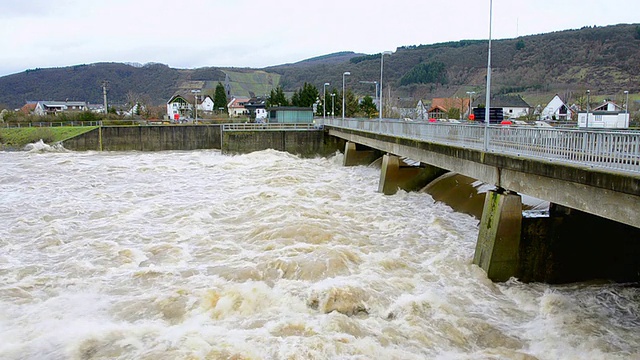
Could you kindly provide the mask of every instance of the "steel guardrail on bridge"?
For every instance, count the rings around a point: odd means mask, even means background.
[[[569,129],[561,129],[529,126],[491,125],[488,129],[488,152],[512,155],[528,158],[545,160],[635,174],[640,173],[640,132],[628,130],[620,131]],[[484,151],[485,125],[481,124],[434,123],[414,121],[353,119],[325,119],[324,124],[331,127],[357,130],[366,132]]]
[[[319,130],[323,128],[318,125],[311,123],[235,123],[233,124],[222,124],[222,131],[271,131],[294,130],[299,131],[310,130]]]

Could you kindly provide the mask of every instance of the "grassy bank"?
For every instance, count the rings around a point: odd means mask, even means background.
[[[15,148],[21,148],[30,143],[38,142],[40,140],[48,144],[59,142],[95,129],[97,127],[30,127],[28,128],[0,128],[0,142],[4,147]]]

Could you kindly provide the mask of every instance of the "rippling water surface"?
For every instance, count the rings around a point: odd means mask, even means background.
[[[491,284],[483,271],[471,264],[479,221],[436,202],[429,194],[401,192],[391,197],[376,193],[379,171],[368,167],[341,167],[341,154],[330,158],[302,159],[286,153],[266,151],[239,156],[224,156],[215,151],[131,153],[5,152],[0,155],[0,359],[603,359],[640,359],[640,289],[618,285],[575,285],[556,287],[539,284]]]

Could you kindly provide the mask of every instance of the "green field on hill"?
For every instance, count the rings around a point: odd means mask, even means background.
[[[281,75],[264,71],[237,71],[223,70],[223,72],[229,76],[231,88],[231,93],[235,95],[243,95],[248,97],[252,94],[256,96],[264,96],[269,94],[271,90],[276,88],[280,83]]]

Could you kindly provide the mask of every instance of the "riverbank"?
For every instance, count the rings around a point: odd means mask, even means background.
[[[73,127],[71,126],[64,126],[62,127],[33,127],[11,128],[0,128],[0,150],[17,150],[22,149],[28,144],[37,142],[41,139],[44,143],[51,144],[66,140],[93,130],[98,126]]]

